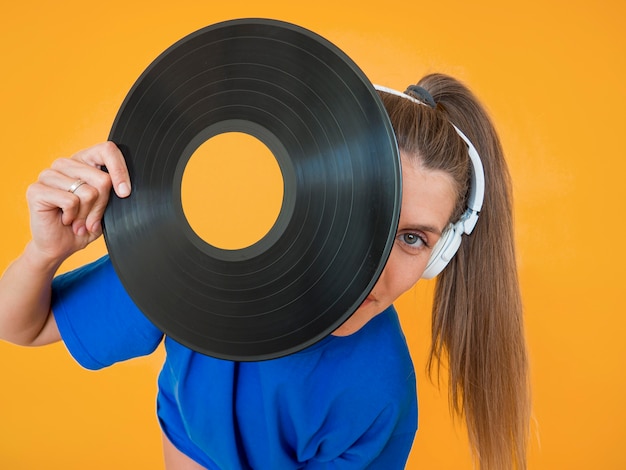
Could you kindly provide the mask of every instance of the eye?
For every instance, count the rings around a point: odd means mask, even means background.
[[[404,233],[398,234],[397,239],[406,247],[410,249],[418,249],[424,247],[428,247],[427,241],[425,237],[418,233],[412,232],[408,232]]]

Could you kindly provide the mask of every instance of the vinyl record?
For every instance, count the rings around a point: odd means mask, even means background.
[[[134,190],[128,199],[111,198],[104,219],[105,240],[115,269],[132,300],[158,328],[175,340],[200,353],[224,359],[245,361],[270,359],[301,350],[330,334],[354,312],[372,289],[385,264],[395,237],[401,199],[401,176],[398,149],[389,119],[375,90],[361,70],[340,49],[313,32],[288,23],[264,19],[243,19],[214,24],[183,38],[160,55],[137,80],[121,106],[109,136],[120,147],[126,159]],[[199,146],[213,136],[226,132],[244,132],[262,141],[275,155],[283,176],[284,196],[278,219],[266,236],[251,246],[235,250],[219,249],[198,237],[184,216],[181,199],[182,174],[190,157]]]

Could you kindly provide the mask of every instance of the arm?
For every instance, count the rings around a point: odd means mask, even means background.
[[[28,188],[27,195],[29,207],[32,238],[21,255],[8,268],[0,279],[0,339],[22,345],[44,345],[60,340],[59,332],[50,309],[52,279],[62,262],[75,252],[85,247],[102,234],[101,222],[112,186],[119,197],[127,197],[130,192],[130,180],[123,155],[113,143],[106,142],[77,153],[72,158],[56,160],[51,167],[41,173],[38,180]],[[72,193],[69,189],[78,180],[85,182]],[[108,172],[100,170],[105,165]]]

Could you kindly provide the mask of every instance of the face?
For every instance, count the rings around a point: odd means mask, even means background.
[[[340,336],[350,334],[358,330],[373,317],[387,308],[402,294],[411,288],[422,276],[434,246],[439,239],[451,216],[455,203],[455,193],[452,179],[446,172],[423,169],[415,159],[409,159],[401,151],[403,187],[402,202],[397,234],[390,256],[381,276],[370,294],[356,312],[334,334]]]

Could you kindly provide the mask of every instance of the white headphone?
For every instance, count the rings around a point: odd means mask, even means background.
[[[446,266],[456,253],[461,243],[463,234],[471,234],[477,222],[484,198],[485,184],[484,171],[480,156],[471,142],[455,125],[451,123],[457,133],[467,145],[472,168],[470,191],[467,203],[467,208],[459,220],[454,223],[449,224],[434,247],[422,278],[430,279],[438,275]],[[374,85],[377,90],[405,98],[418,104],[427,106],[429,105],[407,94],[382,86]]]

